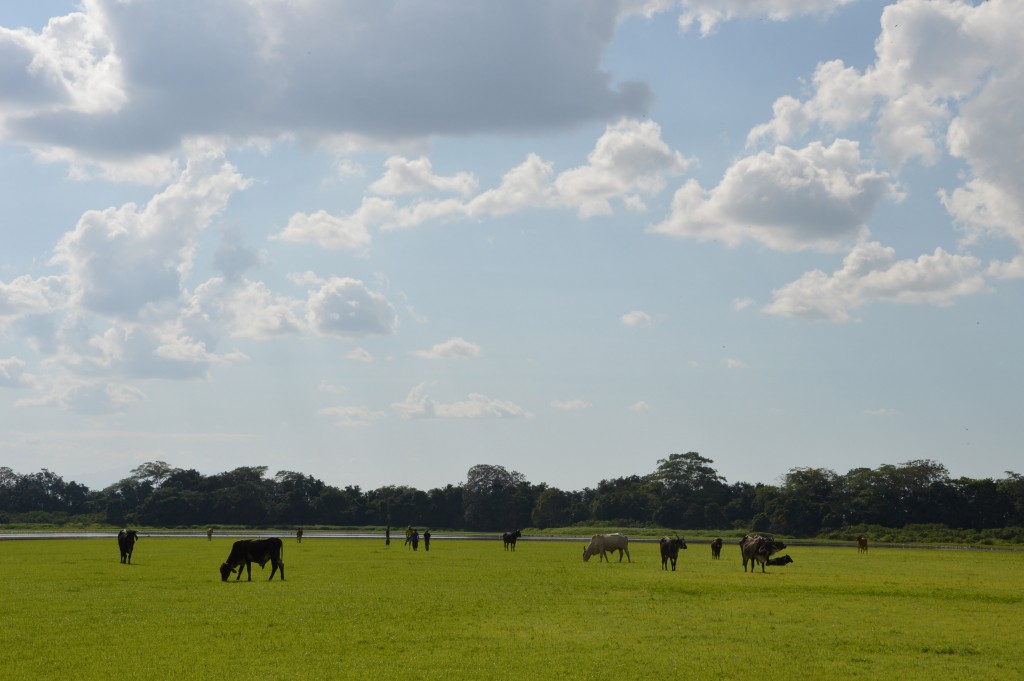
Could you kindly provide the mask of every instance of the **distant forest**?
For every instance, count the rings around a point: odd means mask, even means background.
[[[280,471],[269,477],[265,466],[242,467],[210,476],[159,461],[146,463],[132,470],[131,475],[101,490],[92,490],[45,469],[24,475],[0,466],[0,523],[98,524],[162,527],[247,526],[252,527],[324,526],[351,527],[412,525],[455,530],[492,531],[531,527],[536,529],[603,526],[679,528],[689,530],[753,530],[799,537],[836,536],[866,528],[941,527],[969,531],[999,542],[1024,542],[1024,476],[1010,472],[1002,479],[951,478],[943,465],[926,459],[875,468],[856,468],[842,475],[824,468],[792,468],[778,485],[729,483],[715,471],[712,460],[690,451],[660,459],[654,472],[600,481],[595,487],[571,492],[528,481],[523,474],[495,465],[471,466],[464,482],[424,491],[406,486],[389,486],[364,491],[357,486],[335,487],[300,472]]]

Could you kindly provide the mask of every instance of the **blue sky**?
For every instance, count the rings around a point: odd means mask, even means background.
[[[0,461],[24,473],[44,467],[96,488],[116,481],[142,462],[158,460],[210,474],[249,464],[310,473],[333,485],[433,487],[462,481],[472,464],[497,464],[563,489],[581,489],[605,478],[650,472],[671,452],[699,451],[731,482],[775,482],[792,467],[856,468],[928,458],[945,464],[953,476],[996,477],[1021,468],[1024,282],[1024,99],[1024,4],[1013,1],[651,0],[480,3],[227,1],[162,3],[91,0],[84,2],[13,2],[0,5]]]

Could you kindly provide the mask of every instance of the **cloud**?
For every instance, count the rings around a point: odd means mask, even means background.
[[[727,369],[732,370],[738,370],[747,368],[746,363],[739,359],[735,358],[727,358],[723,360],[723,364]]]
[[[9,115],[22,115],[56,109],[89,114],[114,113],[128,101],[124,86],[124,72],[111,37],[105,30],[102,13],[87,10],[52,19],[39,35],[27,29],[10,30],[0,27],[0,64],[0,91],[4,92],[0,111]]]
[[[367,228],[367,215],[359,213],[345,217],[335,217],[322,210],[311,214],[299,213],[293,214],[283,232],[269,237],[274,240],[303,243],[315,243],[327,248],[338,250],[363,251],[370,246],[372,238]],[[374,206],[381,206],[383,203],[375,203]]]
[[[874,409],[868,409],[864,410],[864,414],[868,416],[881,418],[884,417],[890,417],[895,415],[895,411],[889,408],[885,407],[882,407]]]
[[[755,305],[756,303],[752,298],[748,297],[735,298],[731,303],[731,308],[735,311],[741,311],[749,308]]]
[[[418,357],[434,360],[441,359],[466,358],[478,358],[482,354],[479,346],[460,337],[455,337],[451,339],[435,345],[429,350],[425,350],[415,351],[413,354]]]
[[[471,393],[467,400],[448,404],[436,403],[425,391],[427,384],[423,383],[413,388],[402,402],[395,403],[391,405],[404,419],[470,419],[493,418],[533,418],[533,414],[512,402],[497,400],[478,393]]]
[[[352,350],[345,354],[345,359],[366,363],[371,363],[375,360],[371,353],[360,347]]]
[[[661,128],[655,122],[624,119],[607,126],[588,156],[587,163],[556,175],[552,164],[533,154],[503,175],[498,186],[471,195],[477,184],[469,173],[462,172],[446,178],[434,176],[429,160],[422,157],[414,163],[400,157],[389,158],[385,175],[370,186],[374,192],[409,198],[406,203],[379,196],[365,196],[356,210],[336,217],[321,210],[311,215],[299,213],[292,217],[285,229],[270,238],[299,243],[309,243],[336,250],[361,250],[369,246],[371,230],[387,232],[414,228],[431,221],[462,221],[501,217],[532,209],[573,209],[583,218],[610,214],[616,202],[633,210],[644,210],[644,197],[657,195],[664,189],[667,179],[683,171],[691,162],[661,141]],[[418,193],[434,193],[440,190],[460,193],[460,198],[422,198]]]
[[[310,293],[306,315],[309,328],[319,334],[352,338],[374,335],[393,335],[398,329],[398,320],[394,307],[384,295],[370,290],[359,280],[347,277],[331,277],[318,288]]]
[[[645,401],[640,401],[636,402],[629,407],[629,411],[635,413],[639,413],[647,411],[650,409],[650,405]]]
[[[461,172],[449,177],[442,177],[434,174],[431,162],[427,156],[412,160],[399,156],[391,156],[385,163],[387,173],[368,187],[371,193],[386,195],[421,194],[435,192],[452,193],[468,196],[476,190],[478,182],[471,173]]]
[[[215,277],[197,286],[187,312],[187,321],[208,332],[223,327],[234,338],[264,339],[299,334],[309,334],[332,337],[361,338],[377,335],[393,335],[398,329],[398,318],[394,307],[383,294],[371,290],[359,280],[347,277],[321,277],[311,272],[291,276],[294,283],[308,288],[305,298],[275,293],[264,282],[245,280],[236,283]]]
[[[907,304],[951,305],[956,298],[988,291],[980,272],[980,260],[971,256],[952,255],[939,248],[931,255],[922,255],[916,260],[896,260],[894,249],[872,242],[858,245],[844,258],[843,267],[830,276],[819,270],[806,273],[800,279],[773,291],[773,302],[764,308],[765,312],[772,315],[840,322],[849,322],[853,311],[876,300]]]
[[[27,371],[27,364],[23,361],[15,357],[11,357],[6,359],[0,359],[0,388],[14,388],[35,387],[37,384],[36,377]]]
[[[611,199],[620,199],[633,209],[644,209],[643,196],[657,195],[664,189],[666,178],[681,173],[692,163],[679,152],[671,150],[661,138],[661,127],[652,120],[624,119],[607,127],[588,157],[585,165],[561,173],[555,181],[555,188],[561,201],[566,205],[576,208],[581,218],[612,214]]]
[[[675,193],[670,216],[650,229],[657,233],[706,241],[719,240],[734,246],[750,239],[775,250],[794,251],[809,249],[835,251],[866,236],[868,221],[879,201],[894,191],[887,174],[865,169],[857,141],[837,139],[828,147],[816,141],[801,149],[778,146],[773,153],[763,152],[739,160],[728,169],[719,185],[710,191],[704,189],[694,180],[689,180]]]
[[[176,182],[154,197],[140,210],[132,202],[117,208],[87,211],[80,219],[74,230],[65,234],[55,248],[52,264],[64,266],[71,304],[101,315],[124,319],[135,319],[147,306],[176,301],[182,292],[182,279],[192,267],[198,236],[225,207],[232,194],[247,187],[248,183],[217,151],[192,158]]]
[[[224,0],[214,6],[195,0],[173,5],[90,0],[78,12],[53,20],[38,34],[25,30],[0,32],[0,92],[0,127],[7,139],[39,147],[62,148],[97,159],[167,152],[191,138],[273,139],[288,135],[322,142],[341,136],[381,139],[423,138],[443,134],[537,132],[643,113],[652,98],[648,85],[634,82],[613,83],[601,63],[623,15],[618,4],[573,0],[555,3],[467,5],[450,1],[426,3],[404,0],[386,4],[353,2],[252,3],[245,0]]]
[[[46,397],[17,400],[16,405],[20,407],[57,407],[84,415],[100,415],[121,412],[126,407],[146,399],[146,395],[140,388],[123,383],[99,381],[95,382],[75,383],[56,387]]]
[[[46,315],[61,309],[66,301],[67,295],[64,289],[64,281],[62,277],[50,276],[35,278],[23,274],[9,282],[0,281],[0,331],[8,324],[26,317]]]
[[[216,316],[210,320],[228,327],[231,337],[242,338],[264,339],[299,333],[305,328],[306,306],[303,301],[283,295],[275,294],[262,282],[244,280],[237,285],[218,291],[220,280],[211,280],[197,288],[197,297],[207,297],[207,310],[216,309]]]
[[[620,323],[625,326],[630,327],[644,326],[651,325],[654,320],[650,314],[644,311],[638,310],[634,310],[625,314],[620,317]]]
[[[562,401],[554,400],[551,402],[551,406],[556,409],[564,411],[582,410],[591,407],[590,403],[581,399],[574,399],[576,400]]]
[[[695,23],[700,25],[700,33],[705,36],[713,33],[719,23],[740,18],[767,18],[774,21],[783,21],[797,16],[816,15],[825,15],[855,0],[680,0],[681,9],[679,23],[681,31],[688,31]]]
[[[338,394],[342,392],[342,389],[334,385],[325,379],[321,379],[317,387],[320,391],[332,394]]]
[[[374,421],[385,418],[386,414],[380,411],[373,411],[364,407],[339,406],[319,409],[317,415],[328,416],[335,419],[335,425],[344,428],[367,427]]]
[[[836,60],[817,65],[809,96],[803,100],[787,95],[775,101],[772,120],[751,130],[748,141],[751,145],[766,142],[782,143],[822,129],[833,135],[855,126],[873,125],[876,153],[894,169],[914,160],[931,165],[943,159],[944,152],[968,164],[961,187],[941,191],[940,199],[963,230],[966,245],[983,238],[1008,238],[1024,253],[1024,189],[1018,179],[1024,174],[1024,117],[1011,115],[1024,107],[1024,56],[1017,33],[1007,28],[1024,25],[1024,4],[1010,0],[992,0],[982,3],[905,1],[887,5],[881,16],[881,33],[875,43],[875,62],[861,71]],[[992,263],[992,276],[1016,277],[1024,274],[1017,260]]]

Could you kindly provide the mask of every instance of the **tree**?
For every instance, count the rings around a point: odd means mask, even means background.
[[[132,478],[142,481],[147,481],[151,483],[154,488],[158,487],[177,470],[165,462],[161,461],[147,462],[131,470]]]
[[[497,465],[475,465],[468,470],[466,482],[463,487],[463,497],[464,517],[469,528],[477,530],[494,530],[513,527],[521,516],[517,511],[517,501],[521,501],[521,486],[528,483],[524,475]],[[527,520],[532,505],[526,507]]]
[[[688,452],[684,454],[673,453],[666,459],[658,459],[658,469],[647,478],[658,501],[653,519],[666,527],[702,528],[707,526],[708,519],[703,508],[713,503],[716,507],[728,502],[728,488],[723,477],[711,466],[713,460],[704,457],[695,452]]]
[[[323,482],[316,478],[292,471],[279,471],[275,476],[274,480],[275,502],[273,514],[278,521],[294,524],[308,524],[314,519],[314,505],[323,492],[326,486]]]
[[[463,503],[463,487],[449,484],[442,488],[435,488],[428,491],[429,513],[426,523],[432,527],[457,528],[462,526],[464,516]]]
[[[591,507],[592,518],[599,521],[626,523],[646,523],[652,521],[658,504],[658,499],[647,480],[635,475],[609,480],[603,480],[598,484]]]
[[[833,493],[837,486],[837,476],[835,472],[827,469],[803,468],[792,468],[784,478],[780,491],[780,501],[771,517],[772,525],[783,532],[805,536],[814,536],[820,532],[824,518],[832,513]]]
[[[562,527],[568,524],[570,499],[568,495],[556,488],[547,488],[539,495],[531,515],[532,524],[539,528]]]

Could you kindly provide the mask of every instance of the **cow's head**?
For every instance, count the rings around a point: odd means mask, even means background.
[[[220,567],[220,573],[223,581],[227,581],[230,574],[234,573],[234,569],[229,563],[225,562]]]
[[[583,561],[586,562],[590,560],[588,559],[592,556],[591,555],[589,551],[590,546],[588,545],[583,548]]]

